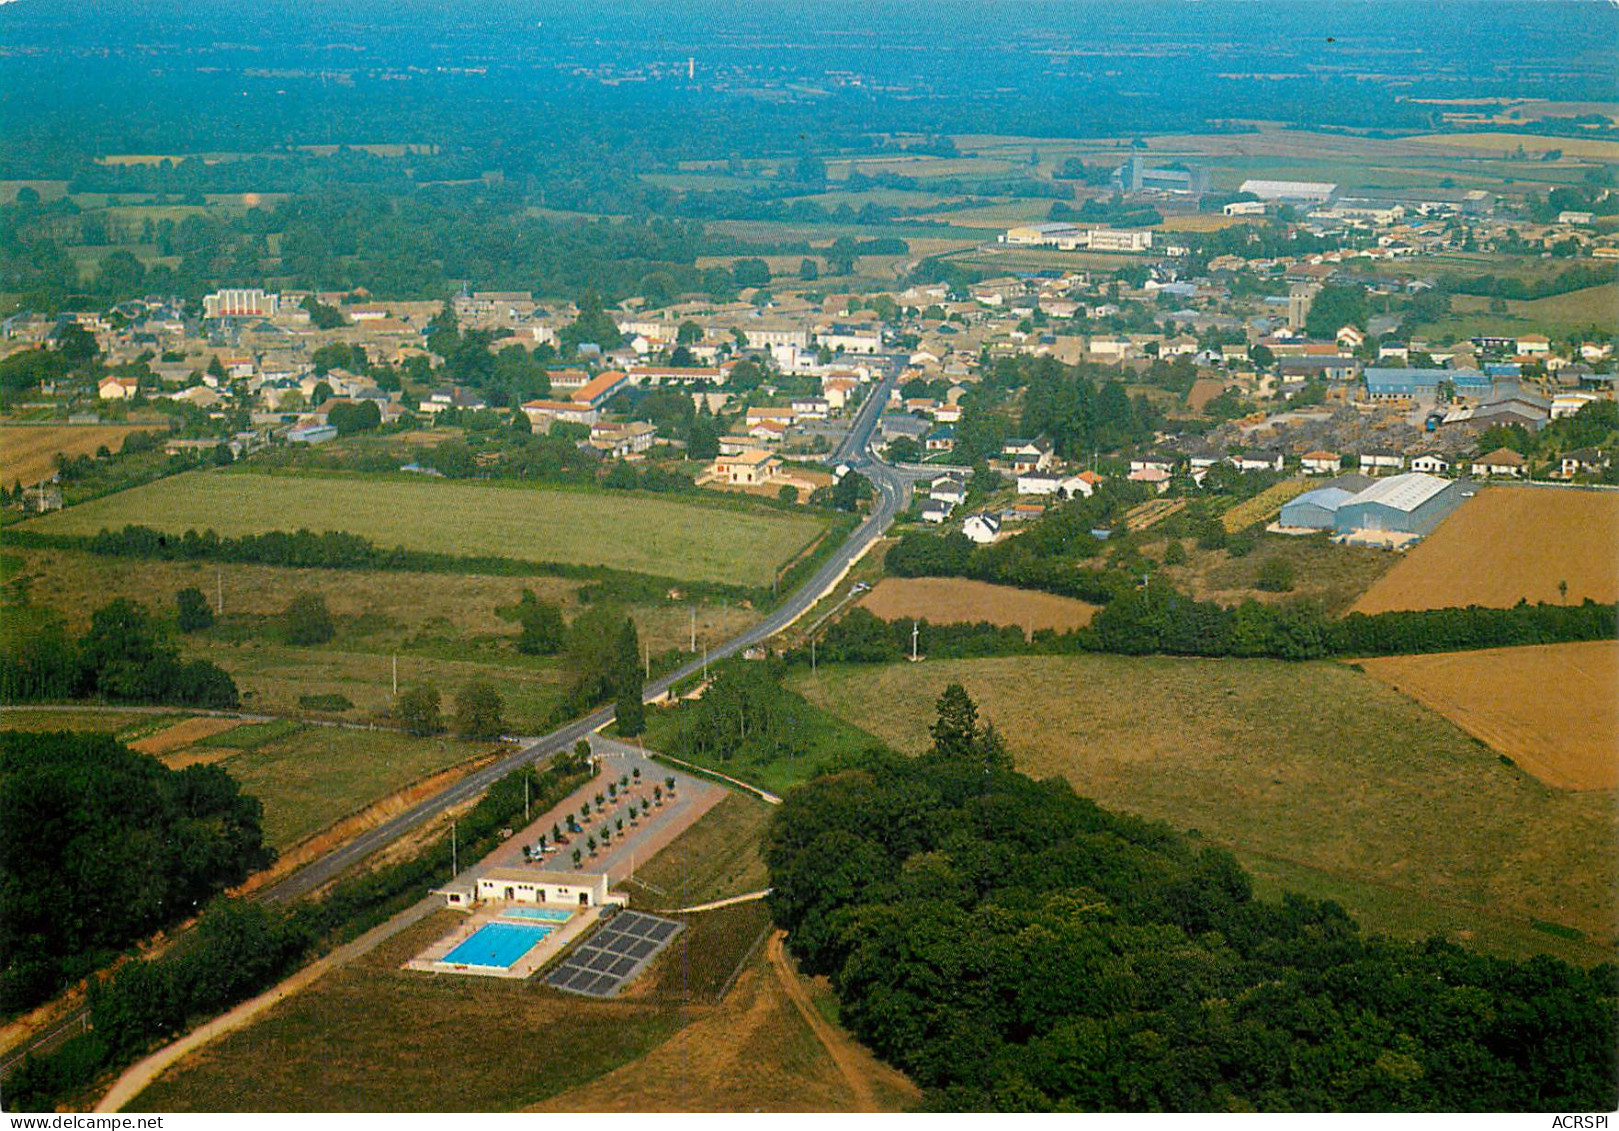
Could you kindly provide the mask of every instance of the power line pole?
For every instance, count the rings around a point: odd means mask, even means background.
[[[695,655],[696,649],[696,628],[695,605],[690,606],[691,619],[690,620],[690,646],[689,651]]]
[[[918,658],[918,642],[919,630],[917,622],[913,618],[912,647],[912,654],[911,658],[914,663]]]
[[[525,825],[530,821],[530,780],[526,772],[524,777],[525,795]]]
[[[392,656],[392,694],[396,699],[398,695],[397,676],[397,653]]]
[[[458,826],[456,821],[452,821],[452,880],[458,873]]]

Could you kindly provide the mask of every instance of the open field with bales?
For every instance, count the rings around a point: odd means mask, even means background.
[[[858,602],[883,620],[919,618],[935,623],[988,622],[999,626],[1018,625],[1031,633],[1042,628],[1069,632],[1089,623],[1098,607],[1075,599],[961,578],[885,578]]]
[[[1619,599],[1619,492],[1552,488],[1489,486],[1447,518],[1356,603],[1352,611],[1366,613],[1475,605],[1508,608],[1523,600],[1533,603],[1580,602],[1588,598],[1607,604]]]
[[[0,426],[0,481],[9,487],[15,482],[31,485],[49,477],[56,469],[56,455],[72,458],[82,455],[94,455],[102,446],[116,453],[128,433],[167,427],[160,425],[12,425]]]
[[[1516,767],[1439,715],[1347,665],[1080,655],[824,668],[793,685],[813,701],[906,752],[926,749],[936,699],[948,682],[961,682],[1007,741],[1019,768],[1035,777],[1060,776],[1103,805],[1163,821],[1230,849],[1257,873],[1307,895],[1338,899],[1370,929],[1417,935],[1438,931],[1504,954],[1548,953],[1594,961],[1612,953],[1619,868],[1619,820],[1610,795],[1556,790]]]
[[[531,561],[603,566],[684,579],[757,586],[770,585],[776,567],[817,536],[824,524],[811,517],[620,494],[487,486],[442,482],[190,472],[36,519],[29,527],[55,533],[87,535],[133,523],[173,532],[212,529],[224,537],[280,530],[347,531],[384,546],[467,556],[496,556]]]
[[[1367,672],[1439,713],[1549,785],[1562,789],[1612,791],[1619,787],[1619,642],[1606,641],[1509,648],[1415,656],[1369,658],[1360,662]]]

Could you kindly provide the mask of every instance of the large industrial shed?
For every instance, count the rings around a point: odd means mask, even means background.
[[[1296,529],[1329,530],[1336,528],[1337,512],[1344,503],[1356,497],[1353,492],[1335,486],[1327,486],[1303,494],[1283,505],[1279,521],[1280,527]]]
[[[1335,523],[1338,532],[1369,531],[1424,535],[1429,533],[1472,493],[1466,481],[1444,479],[1421,473],[1407,473],[1383,479],[1338,506]]]

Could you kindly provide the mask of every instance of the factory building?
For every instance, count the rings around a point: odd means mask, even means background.
[[[1382,479],[1347,500],[1340,501],[1335,512],[1335,528],[1339,533],[1372,532],[1425,536],[1469,496],[1477,486],[1462,480],[1447,480],[1414,471]]]

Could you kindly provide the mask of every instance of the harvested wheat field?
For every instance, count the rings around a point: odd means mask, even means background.
[[[1075,599],[961,578],[884,578],[859,603],[883,620],[921,618],[937,624],[989,622],[998,626],[1019,625],[1029,632],[1044,629],[1067,631],[1088,625],[1098,607]]]
[[[167,427],[162,425],[144,426],[118,425],[54,425],[11,425],[0,427],[0,478],[8,485],[16,481],[31,485],[49,477],[56,469],[55,457],[58,453],[71,457],[93,454],[103,446],[116,453],[125,436],[132,432]]]
[[[1602,641],[1362,660],[1364,670],[1452,721],[1548,785],[1568,790],[1608,790],[1619,788],[1619,642]]]
[[[227,731],[241,724],[240,719],[203,716],[199,716],[182,721],[130,744],[132,749],[142,753],[160,757],[180,751],[201,740]],[[222,755],[228,755],[235,751],[223,750]]]
[[[1382,578],[1349,611],[1365,613],[1470,606],[1509,608],[1524,599],[1532,603],[1580,602],[1588,598],[1607,604],[1619,600],[1619,492],[1579,489],[1490,486],[1464,504]]]

